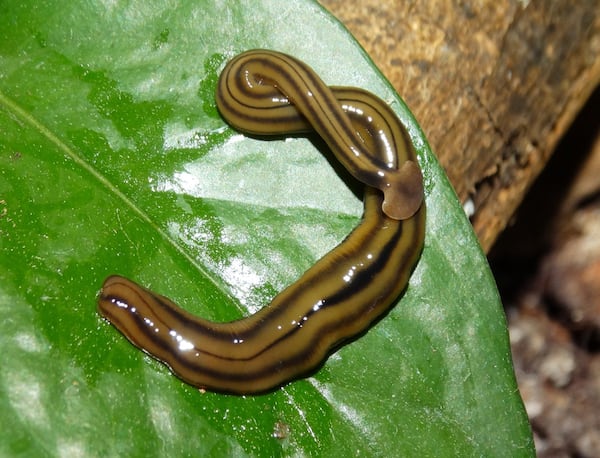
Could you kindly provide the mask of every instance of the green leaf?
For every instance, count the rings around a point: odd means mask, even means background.
[[[529,456],[534,453],[528,423],[514,378],[504,316],[490,271],[455,195],[409,111],[353,39],[331,16],[311,1],[143,1],[115,2],[5,0],[0,3],[0,452],[1,456]],[[363,205],[315,145],[305,138],[271,141],[247,138],[229,129],[217,114],[213,98],[217,75],[224,62],[237,53],[255,47],[278,49],[305,60],[330,84],[361,86],[388,101],[411,132],[425,175],[428,218],[425,248],[406,293],[388,315],[361,338],[335,353],[315,376],[292,383],[268,395],[240,397],[200,392],[177,379],[162,365],[137,350],[96,313],[96,295],[106,275],[123,274],[166,295],[194,313],[215,320],[231,320],[255,311],[339,242],[358,223]]]

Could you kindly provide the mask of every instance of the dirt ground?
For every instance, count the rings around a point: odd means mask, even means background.
[[[507,314],[514,364],[520,389],[533,429],[538,457],[600,457],[600,89],[594,95],[573,125],[543,173],[528,194],[512,225],[497,242],[489,256]]]

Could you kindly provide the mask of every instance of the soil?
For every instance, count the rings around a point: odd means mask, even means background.
[[[502,235],[490,253],[489,258],[506,310],[516,374],[520,389],[533,429],[538,457],[600,457],[600,89],[596,91],[528,194],[515,218],[513,226]]]

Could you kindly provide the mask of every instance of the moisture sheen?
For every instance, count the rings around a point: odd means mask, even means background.
[[[259,393],[274,389],[289,381],[314,372],[336,348],[364,331],[388,310],[404,289],[423,247],[425,220],[422,177],[414,149],[405,129],[388,105],[369,92],[356,88],[327,86],[307,65],[288,55],[268,50],[253,50],[238,55],[226,65],[219,79],[216,96],[219,112],[233,128],[255,135],[279,135],[315,131],[323,138],[338,160],[357,179],[365,183],[364,214],[360,223],[348,237],[257,313],[230,323],[216,323],[190,314],[165,297],[120,276],[110,276],[104,282],[98,300],[99,312],[136,346],[164,363],[182,380],[199,388],[236,394]]]

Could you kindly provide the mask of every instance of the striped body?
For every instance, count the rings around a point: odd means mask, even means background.
[[[219,110],[223,116],[233,127],[248,133],[261,135],[278,134],[315,130],[325,141],[341,164],[358,180],[383,192],[384,196],[383,209],[388,216],[395,219],[410,218],[420,207],[423,196],[422,181],[419,168],[414,160],[404,161],[399,165],[389,154],[369,149],[356,134],[356,129],[332,90],[304,63],[288,55],[268,50],[255,50],[240,54],[227,64],[221,75],[216,97]],[[348,88],[337,88],[345,92],[350,101],[357,101],[367,105],[377,105],[381,110],[375,109],[365,113],[360,124],[368,123],[368,114],[377,112],[387,125],[392,144],[403,141],[410,146],[403,129],[390,109],[374,95],[358,89]],[[394,139],[396,132],[405,139]]]
[[[363,90],[351,88],[329,88],[304,64],[288,56],[270,51],[250,51],[235,58],[223,71],[217,91],[217,103],[224,118],[238,129],[255,134],[278,134],[308,131],[311,125],[325,140],[342,162],[358,178],[377,174],[381,166],[401,177],[404,190],[400,191],[403,218],[393,218],[384,213],[382,194],[367,181],[364,218],[347,238],[302,275],[300,279],[276,296],[271,303],[253,315],[230,323],[215,323],[190,314],[166,298],[150,291],[123,277],[111,276],[105,280],[99,299],[99,311],[135,345],[166,364],[185,382],[204,389],[241,394],[265,392],[316,370],[333,350],[365,330],[386,312],[405,287],[423,246],[425,215],[422,182],[414,151],[403,126],[385,103]],[[321,129],[339,129],[350,139],[336,144],[340,132],[322,134]],[[253,60],[258,58],[261,74],[250,74],[248,68],[255,68]],[[355,150],[346,148],[348,142],[360,145],[361,153],[356,155]],[[282,60],[292,67],[283,72],[279,66]],[[325,94],[314,109],[315,94]],[[312,95],[302,96],[309,85]],[[260,81],[258,93],[251,90]],[[244,89],[244,81],[250,81],[249,89]],[[284,86],[279,83],[282,78],[287,80]]]

